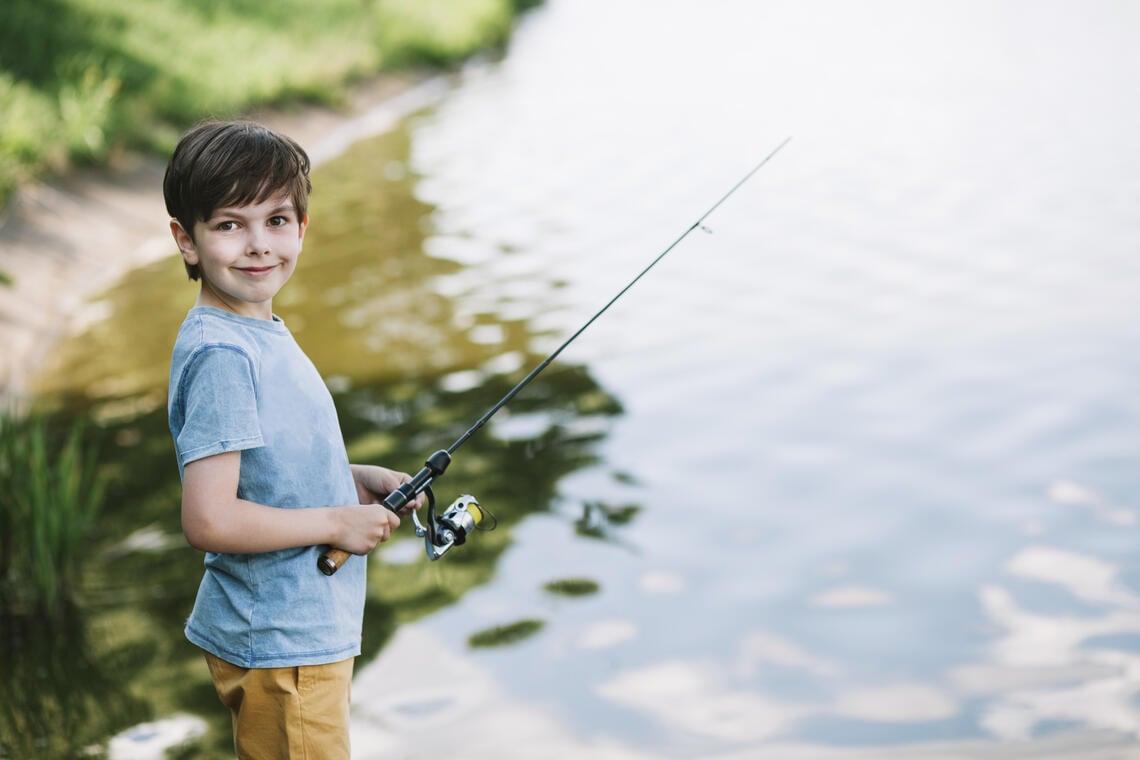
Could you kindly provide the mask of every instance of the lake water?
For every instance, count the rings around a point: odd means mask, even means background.
[[[1124,758],[1140,754],[1140,393],[1140,256],[1140,46],[1140,5],[1128,2],[811,2],[551,0],[525,18],[503,59],[472,64],[384,133],[355,142],[318,168],[308,259],[276,305],[334,388],[352,454],[413,471],[432,450],[446,446],[786,137],[794,139],[564,353],[559,362],[461,450],[438,490],[441,499],[471,491],[504,523],[432,565],[410,538],[373,553],[370,633],[354,685],[354,756],[500,758]],[[135,757],[204,730],[222,734],[201,668],[177,639],[201,560],[177,544],[176,477],[161,410],[170,337],[193,294],[168,260],[134,273],[102,300],[88,332],[61,348],[43,393],[82,396],[112,431],[121,472],[147,473],[129,511],[111,519],[84,646],[96,654],[122,642],[112,619],[151,630],[132,644],[148,664],[122,683],[123,694],[174,677],[200,681],[119,714],[111,756]],[[500,646],[472,647],[474,633],[531,622],[533,634]],[[554,594],[544,584],[565,579],[596,582],[596,594]]]

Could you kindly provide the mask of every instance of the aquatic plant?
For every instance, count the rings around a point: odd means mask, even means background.
[[[92,447],[84,441],[83,425],[76,424],[60,432],[48,416],[41,414],[20,415],[9,410],[0,412],[0,599],[8,606],[29,606],[52,609],[71,597],[89,538],[102,502],[104,485]]]

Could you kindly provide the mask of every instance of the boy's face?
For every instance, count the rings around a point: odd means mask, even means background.
[[[272,299],[292,274],[301,251],[308,218],[299,218],[289,195],[283,194],[259,203],[216,209],[208,220],[195,222],[191,235],[175,220],[171,220],[171,230],[186,262],[200,267],[202,285],[197,305],[212,306],[246,316],[270,320],[272,314]]]

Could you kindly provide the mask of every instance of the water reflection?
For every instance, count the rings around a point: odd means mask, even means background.
[[[0,690],[3,694],[3,707],[0,711],[0,749],[7,758],[79,757],[89,745],[97,745],[119,727],[139,722],[150,714],[150,705],[134,691],[131,675],[139,661],[151,658],[156,642],[142,640],[130,634],[116,635],[100,621],[91,620],[81,611],[69,608],[55,618],[4,609],[0,643]]]
[[[1006,739],[1027,740],[1045,726],[1068,723],[1118,732],[1140,740],[1140,707],[1136,706],[1140,692],[1140,652],[1140,597],[1120,583],[1120,569],[1099,559],[1050,546],[1029,546],[1010,558],[1005,569],[1014,578],[1025,579],[1079,602],[1082,611],[1058,614],[1033,610],[1042,603],[1031,596],[1022,602],[1011,588],[995,584],[981,589],[981,604],[987,616],[999,632],[990,646],[987,664],[957,672],[960,684],[975,693],[988,693],[992,698],[981,720],[992,733]]]
[[[417,127],[412,164],[427,177],[416,192],[437,206],[437,247],[494,274],[503,291],[457,277],[453,291],[489,309],[504,290],[512,308],[564,334],[650,253],[745,164],[791,131],[797,139],[747,192],[710,221],[715,234],[697,236],[574,350],[622,401],[626,413],[604,441],[605,468],[586,468],[562,480],[560,499],[584,525],[552,552],[553,526],[537,517],[520,526],[492,585],[419,623],[419,635],[442,646],[480,626],[544,613],[548,604],[535,582],[589,567],[603,589],[510,652],[479,653],[439,668],[422,662],[420,677],[445,679],[452,664],[496,712],[528,720],[527,736],[504,752],[497,723],[467,735],[460,746],[470,756],[539,755],[538,746],[616,757],[999,757],[1014,753],[1073,758],[1127,756],[1139,722],[1120,704],[1106,706],[1113,722],[1036,698],[1020,739],[989,712],[1037,683],[1131,692],[1129,670],[1092,667],[1085,649],[1125,658],[1136,648],[1129,607],[1137,587],[1135,521],[1124,496],[1136,490],[1136,259],[1127,245],[1138,218],[1118,201],[1135,183],[1137,156],[1127,137],[1140,113],[1109,93],[1135,90],[1134,7],[1107,2],[1074,9],[1061,3],[833,3],[614,3],[553,2],[524,26],[506,61],[468,71],[460,88]],[[412,754],[453,749],[446,738],[418,736],[391,720],[376,735],[382,746]],[[1057,664],[1017,669],[992,661],[1041,638],[1056,645]],[[633,526],[605,525],[612,541],[594,541],[595,503],[621,505],[628,498],[641,508]],[[422,647],[400,636],[373,665],[384,670]],[[478,725],[475,714],[442,710],[440,716]]]
[[[1044,758],[1117,758],[1137,738],[1140,658],[1118,645],[1140,633],[1136,596],[1117,585],[1118,570],[1092,558],[1041,546],[1018,551],[1005,565],[1009,580],[1030,579],[1095,606],[1086,615],[1030,613],[1012,590],[999,583],[981,589],[980,604],[997,632],[984,663],[950,668],[930,682],[884,679],[880,686],[859,685],[849,666],[769,631],[755,630],[728,637],[735,644],[718,657],[665,658],[639,668],[621,669],[596,683],[595,694],[613,705],[648,718],[673,753],[707,745],[690,743],[693,735],[751,749],[698,752],[703,757],[730,758],[756,757],[756,752],[808,760],[876,758],[1007,757],[1023,751]],[[371,718],[355,731],[365,759],[394,751],[429,754],[450,744],[419,729],[419,719],[480,724],[464,745],[472,757],[492,756],[498,744],[499,713],[528,723],[509,755],[522,757],[545,743],[557,748],[552,757],[572,757],[586,751],[616,758],[665,757],[644,751],[644,745],[565,734],[565,726],[540,706],[519,701],[502,691],[495,676],[476,661],[448,656],[449,647],[424,626],[408,626],[393,640],[389,653],[362,674],[362,683],[385,681],[385,697],[372,697],[359,714]],[[581,649],[605,649],[638,640],[638,625],[630,620],[596,620],[579,632]],[[928,735],[965,720],[976,720],[998,743],[973,738],[893,747],[880,742],[889,736]],[[456,680],[436,688],[448,698],[431,699],[423,684],[455,670]],[[840,743],[794,741],[818,731],[846,737]],[[1043,728],[1078,724],[1083,730],[1065,735]],[[400,667],[419,655],[415,676]],[[411,704],[432,705],[408,720]]]

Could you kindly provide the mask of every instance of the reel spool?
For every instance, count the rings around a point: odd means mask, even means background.
[[[488,510],[479,504],[474,496],[466,494],[457,498],[437,517],[435,513],[435,499],[433,490],[429,487],[424,489],[428,499],[427,525],[422,524],[416,511],[412,515],[416,535],[425,539],[425,548],[427,556],[433,561],[438,559],[454,546],[461,545],[467,540],[467,536],[476,530],[485,531],[494,530],[497,525],[497,518]]]

